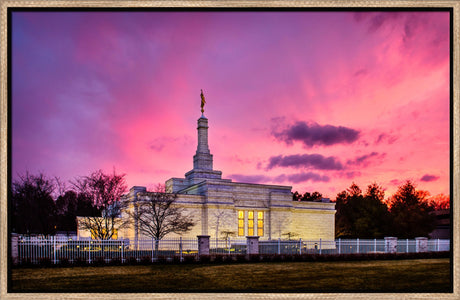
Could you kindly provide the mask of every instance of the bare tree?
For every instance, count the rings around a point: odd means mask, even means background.
[[[79,218],[79,225],[81,229],[89,230],[95,239],[106,240],[111,239],[117,232],[121,228],[127,225],[126,220],[120,216],[125,207],[125,203],[120,201],[120,197],[126,192],[127,188],[125,181],[124,174],[116,174],[114,169],[113,174],[104,174],[101,169],[92,173],[91,175],[78,178],[72,184],[81,197],[85,197],[91,202],[94,207],[93,211],[90,215]]]
[[[168,233],[175,233],[180,234],[190,231],[195,224],[193,218],[186,214],[184,209],[175,204],[177,198],[177,194],[167,193],[164,192],[164,186],[159,185],[155,192],[146,192],[138,194],[138,201],[133,204],[138,207],[137,212],[134,210],[129,211],[128,214],[131,219],[138,223],[139,229],[142,233],[156,239],[156,250],[158,250],[158,241],[165,237]]]
[[[289,241],[290,239],[291,241],[291,237],[295,237],[300,235],[294,232],[287,232],[282,234],[283,236],[287,236]]]
[[[221,237],[225,240],[226,244],[226,248],[228,248],[228,240],[230,236],[235,236],[236,234],[236,232],[234,231],[228,230],[225,230],[221,231]]]
[[[281,238],[282,235],[284,235],[284,230],[288,228],[291,222],[290,218],[286,215],[280,215],[276,216],[273,216],[272,222],[273,226],[273,233],[274,235],[278,235],[278,238]]]
[[[59,197],[64,195],[67,191],[67,188],[65,182],[61,181],[60,177],[54,176],[55,188],[53,195],[54,200],[55,199],[58,199]]]
[[[229,237],[234,236],[236,235],[236,231],[227,230],[223,230],[222,232],[221,230],[221,237],[226,240],[228,240]]]
[[[231,226],[235,218],[234,213],[231,213],[227,210],[221,210],[220,208],[216,208],[218,209],[214,211],[212,215],[213,218],[211,228],[216,230],[215,231],[216,245],[217,247],[219,234],[219,229],[222,230],[222,226],[228,233],[228,229],[227,226]]]

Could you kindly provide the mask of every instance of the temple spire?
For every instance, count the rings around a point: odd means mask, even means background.
[[[201,89],[201,109],[202,115],[197,121],[197,143],[198,141],[196,153],[193,157],[193,169],[185,174],[186,179],[193,180],[191,181],[205,178],[210,179],[221,179],[221,171],[213,170],[213,156],[210,152],[208,141],[208,119],[204,115],[204,106],[206,102],[204,95]]]
[[[204,106],[206,102],[205,99],[202,88],[201,90],[201,95],[200,93],[201,101],[201,111],[203,115],[204,113]]]

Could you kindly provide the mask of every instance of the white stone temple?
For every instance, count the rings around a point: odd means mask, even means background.
[[[320,202],[293,201],[291,186],[271,185],[235,182],[229,179],[222,179],[222,172],[213,169],[213,156],[210,152],[208,141],[208,120],[203,114],[198,120],[198,143],[196,153],[193,158],[193,169],[184,174],[183,178],[169,178],[165,183],[166,192],[177,194],[176,205],[183,207],[196,223],[192,230],[182,236],[187,237],[195,237],[199,235],[210,235],[211,239],[220,238],[229,232],[233,232],[233,237],[259,236],[260,240],[264,240],[293,237],[311,240],[335,240],[335,203],[331,203],[326,199]],[[130,228],[120,230],[119,235],[125,238],[135,239],[150,238],[142,235],[136,223]],[[130,201],[135,201],[146,192],[146,187],[134,186],[123,198]],[[177,238],[178,234],[169,234],[165,238]]]

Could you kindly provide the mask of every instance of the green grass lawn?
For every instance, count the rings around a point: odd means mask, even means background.
[[[246,292],[256,291],[265,292],[365,292],[452,292],[449,259],[387,260],[340,262],[300,262],[211,264],[157,265],[140,266],[73,267],[59,268],[13,268],[11,274],[11,283],[9,292],[178,292],[221,292],[225,291]]]

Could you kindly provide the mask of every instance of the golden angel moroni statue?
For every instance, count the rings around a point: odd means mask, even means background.
[[[204,106],[206,102],[205,99],[202,89],[201,90],[201,96],[200,94],[201,98],[201,112],[204,113]]]

